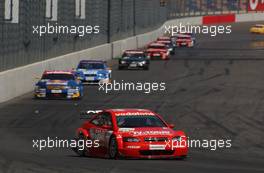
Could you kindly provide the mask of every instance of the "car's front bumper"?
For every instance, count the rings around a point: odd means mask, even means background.
[[[81,97],[81,93],[80,90],[62,90],[57,92],[53,92],[50,90],[44,90],[40,91],[35,91],[35,98],[44,99],[76,99]]]
[[[162,143],[164,144],[152,144],[148,143],[140,144],[130,143],[126,143],[128,144],[124,144],[122,148],[119,149],[119,152],[120,156],[130,158],[146,158],[150,159],[159,158],[179,158],[187,156],[188,150],[188,146],[176,147],[167,146],[161,149],[156,149],[150,148],[150,145],[154,145],[161,146],[166,144]]]
[[[92,78],[94,79],[86,80],[88,79],[83,79],[81,80],[83,84],[96,84],[94,85],[109,83],[111,82],[110,78]]]
[[[134,69],[143,69],[148,67],[150,65],[147,63],[143,63],[145,64],[141,63],[119,63],[119,68]]]

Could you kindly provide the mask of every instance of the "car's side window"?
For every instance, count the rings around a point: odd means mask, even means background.
[[[103,115],[102,113],[103,125],[111,126],[112,128],[113,123],[112,122],[112,118],[110,114],[108,113],[104,113]]]
[[[99,115],[97,116],[90,122],[96,126],[102,126],[103,124],[103,122],[102,115]]]

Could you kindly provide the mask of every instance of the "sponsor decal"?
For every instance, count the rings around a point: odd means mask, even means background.
[[[249,0],[249,5],[248,10],[251,11],[264,11],[264,0]]]
[[[166,145],[149,145],[149,150],[165,150]]]
[[[119,128],[119,132],[128,132],[136,130],[133,128]]]
[[[131,133],[135,136],[153,135],[170,135],[171,134],[170,131],[135,131]]]
[[[154,117],[155,114],[151,112],[122,112],[120,113],[115,113],[115,116],[129,116],[133,115],[131,116],[137,115],[141,116],[148,115],[153,115]]]

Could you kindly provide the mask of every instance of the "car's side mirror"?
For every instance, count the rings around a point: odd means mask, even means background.
[[[169,124],[170,129],[171,128],[174,128],[176,126],[173,124]]]
[[[112,126],[108,125],[103,125],[102,128],[105,129],[111,130],[112,128]]]

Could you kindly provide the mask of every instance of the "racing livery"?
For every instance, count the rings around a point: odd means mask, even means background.
[[[176,39],[176,46],[179,47],[184,47],[182,46],[187,47],[194,47],[194,42],[195,42],[193,38],[192,37],[192,36],[184,34],[179,34]]]
[[[95,141],[99,141],[97,147],[87,147],[83,149],[78,147],[72,149],[81,156],[90,156],[103,157],[115,159],[122,157],[129,158],[185,158],[188,152],[187,137],[183,131],[176,131],[171,128],[175,127],[166,123],[161,117],[161,116],[149,110],[141,109],[110,109],[101,111],[90,118],[90,119],[83,123],[81,127],[77,129],[76,134],[77,141],[88,141],[86,140]]]
[[[81,60],[76,70],[80,80],[85,84],[86,83],[90,84],[109,83],[111,79],[111,73],[112,71],[108,66],[106,62],[107,61],[93,60]]]
[[[168,60],[169,58],[169,56],[170,52],[168,48],[165,44],[161,43],[159,43],[153,42],[155,43],[150,43],[148,46],[146,51],[149,59],[154,60],[160,59],[163,60]]]
[[[149,70],[149,60],[146,55],[144,51],[136,50],[126,50],[123,54],[121,59],[119,59],[119,67],[118,65],[119,70],[121,70],[125,68],[128,69],[138,69]]]
[[[171,55],[174,55],[175,53],[175,49],[176,45],[170,40],[158,40],[157,43],[165,44],[169,51]]]
[[[264,24],[256,24],[256,25],[250,28],[250,33],[255,34],[264,34]]]
[[[35,98],[57,98],[74,99],[78,99],[82,97],[83,95],[83,87],[81,81],[78,80],[76,75],[74,72],[70,71],[45,71],[43,74],[41,79],[36,83],[35,88]]]

